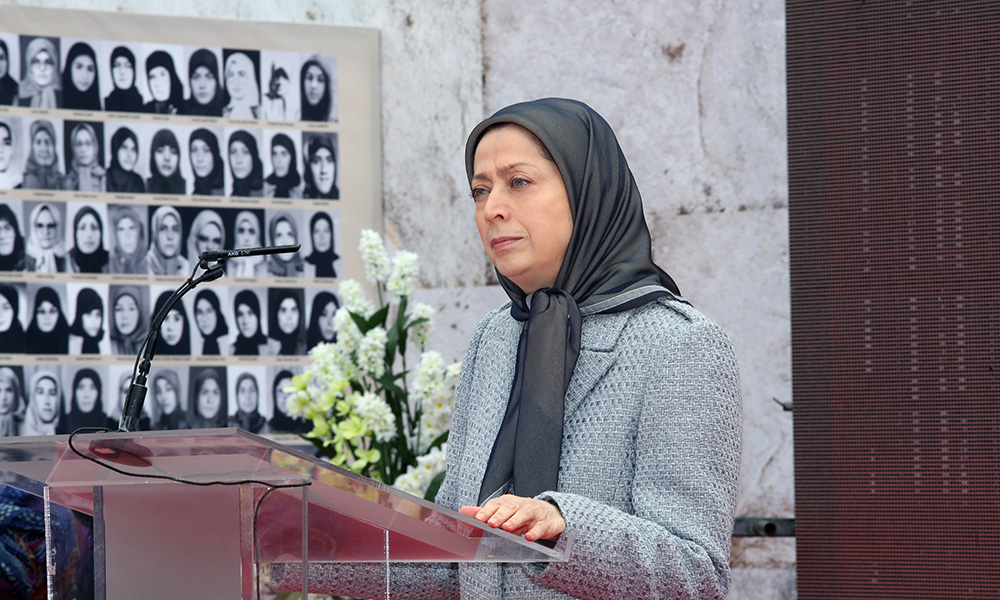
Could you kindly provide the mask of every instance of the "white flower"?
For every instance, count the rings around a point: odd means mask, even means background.
[[[354,411],[367,422],[377,440],[381,442],[390,442],[396,437],[396,421],[391,409],[381,397],[373,393],[367,393],[356,398],[354,404]]]
[[[433,323],[432,319],[435,312],[431,306],[421,303],[416,303],[413,307],[412,315],[414,319],[424,318],[426,321],[413,325],[410,330],[411,339],[422,349],[429,343],[430,336],[433,331]]]
[[[412,295],[419,269],[418,256],[414,253],[406,251],[400,251],[395,254],[392,263],[392,270],[385,288],[391,293],[392,302],[398,302],[401,297]]]
[[[384,244],[380,235],[374,231],[365,229],[361,231],[361,237],[359,247],[367,279],[373,283],[385,282],[389,272],[389,259]]]
[[[376,379],[381,378],[385,371],[385,354],[387,339],[387,333],[383,327],[375,327],[367,332],[358,345],[357,356],[357,365],[360,370],[369,374]]]
[[[355,351],[363,336],[352,316],[347,308],[341,307],[335,312],[333,324],[337,337],[336,343],[343,352],[350,353]]]
[[[445,469],[446,443],[440,447],[433,449],[425,455],[418,457],[416,466],[412,466],[394,482],[393,486],[406,492],[422,497],[426,492],[430,484],[437,475]]]
[[[417,368],[415,377],[412,384],[410,393],[413,399],[420,401],[435,394],[440,385],[444,375],[442,367],[443,363],[443,359],[440,354],[434,351],[428,351],[421,354],[420,362]]]
[[[375,312],[375,308],[371,301],[368,300],[361,285],[356,280],[348,279],[341,282],[338,288],[339,293],[344,302],[344,308],[350,311],[368,318]]]

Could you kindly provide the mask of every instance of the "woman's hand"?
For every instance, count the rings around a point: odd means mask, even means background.
[[[527,541],[536,541],[542,539],[554,539],[565,530],[565,522],[557,506],[549,502],[506,494],[488,501],[482,507],[472,506],[462,506],[460,512],[464,515],[486,523],[492,527],[499,528],[516,535],[523,535]]]

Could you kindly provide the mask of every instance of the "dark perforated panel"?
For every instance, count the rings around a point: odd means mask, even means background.
[[[803,599],[1000,599],[1000,138],[1000,1],[871,1],[787,0],[787,29],[790,222],[796,509],[799,597]]]

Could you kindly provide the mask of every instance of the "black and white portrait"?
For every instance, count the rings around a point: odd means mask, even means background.
[[[341,306],[340,300],[330,291],[315,288],[311,288],[306,291],[309,307],[309,318],[306,341],[307,349],[311,349],[320,343],[336,343],[336,331],[334,325],[334,319],[336,312]]]
[[[151,404],[153,416],[152,429],[157,430],[175,430],[188,428],[187,420],[188,412],[187,398],[188,382],[188,368],[159,364],[153,366],[147,379],[148,383],[147,402]]]
[[[17,365],[0,366],[0,437],[9,437],[18,435],[18,427],[26,409],[26,402],[24,386],[24,367]]]
[[[223,133],[222,128],[210,127],[199,127],[192,131],[187,142],[189,162],[192,179],[191,195],[220,196],[225,194],[226,186],[226,162],[222,155],[220,143]]]
[[[139,61],[143,56],[141,45],[133,42],[108,40],[100,43],[98,51],[98,65],[100,94],[104,101],[104,110],[110,112],[136,113],[143,112],[145,100],[139,89],[145,89],[145,71]]]
[[[260,118],[269,121],[299,121],[300,94],[299,77],[301,59],[299,53],[262,50],[260,54],[261,70],[261,87],[262,93]]]
[[[203,428],[219,428],[228,426],[228,388],[226,374],[227,368],[222,366],[191,367],[189,372],[188,427],[196,429]]]
[[[144,205],[126,205],[112,204],[107,206],[109,223],[107,236],[110,254],[107,272],[115,274],[148,274],[147,256],[149,241],[147,233],[148,207]]]
[[[104,389],[108,381],[108,368],[104,366],[66,366],[64,370],[64,382],[69,385],[65,392],[64,416],[59,427],[59,433],[69,434],[83,428],[105,428],[107,424]]]
[[[238,356],[272,356],[277,355],[281,344],[266,335],[267,296],[266,291],[262,288],[233,289],[232,303],[234,315],[235,327],[230,354]]]
[[[264,220],[264,211],[257,209],[239,210],[235,216],[234,223],[233,248],[238,249],[263,247],[265,238],[263,226]],[[231,277],[243,278],[268,276],[267,256],[248,256],[235,258],[228,260],[226,266],[226,273]]]
[[[28,307],[25,297],[25,283],[0,283],[0,354],[19,354],[25,352],[25,330],[24,325],[28,320]]]
[[[300,136],[295,132],[275,130],[263,130],[262,156],[267,174],[264,180],[263,193],[264,197],[281,198],[301,198],[303,194],[304,180],[302,176],[303,168],[300,160],[301,156]]]
[[[149,331],[151,306],[149,296],[149,288],[145,286],[121,285],[111,285],[109,289],[109,310],[108,327],[112,353],[117,355],[136,356],[142,348]]]
[[[20,65],[20,48],[17,35],[6,33],[0,33],[0,105],[15,105],[18,101],[19,80],[21,76]]]
[[[264,171],[260,150],[261,129],[226,129],[227,141],[226,150],[227,164],[226,175],[228,195],[236,197],[263,197]]]
[[[72,38],[61,38],[61,44],[63,55],[61,61],[63,68],[61,77],[62,95],[62,108],[79,111],[102,111],[100,88],[101,73],[99,67],[98,56],[93,43],[87,40]]]
[[[108,250],[107,219],[107,205],[98,203],[67,202],[67,222],[70,226],[67,233],[68,259],[69,272],[77,273],[109,273],[110,255]]]
[[[206,286],[194,292],[193,308],[195,325],[192,337],[193,346],[192,351],[194,355],[211,356],[217,356],[226,354],[231,350],[229,341],[231,313],[223,308],[229,306],[229,288],[222,286]]]
[[[181,112],[187,115],[198,116],[221,117],[225,99],[225,94],[223,86],[221,64],[221,50],[217,48],[193,47],[186,47],[185,51],[187,56],[187,72],[188,94]]]
[[[271,246],[283,246],[299,244],[301,240],[300,233],[303,229],[302,216],[302,211],[280,210],[268,209],[265,213],[267,221],[267,234],[266,245]],[[276,277],[301,277],[304,273],[304,261],[301,249],[297,252],[276,254],[267,256],[268,275]]]
[[[104,192],[106,188],[106,170],[104,164],[103,123],[65,120],[63,124],[64,128],[64,155],[66,159],[66,168],[62,188],[70,191],[93,192]]]
[[[304,236],[302,252],[305,256],[307,276],[323,278],[336,278],[338,274],[338,264],[340,260],[339,247],[341,223],[339,211],[324,211],[320,210],[312,213],[308,221],[308,236]]]
[[[0,121],[0,190],[9,190],[17,188],[22,184],[22,172],[24,164],[23,144],[21,142],[24,136],[22,129],[23,120],[16,117],[2,117]]]
[[[22,76],[19,86],[17,105],[42,109],[54,109],[61,106],[62,96],[60,53],[59,49],[60,43],[59,38],[51,37],[21,35],[19,41],[21,59],[20,64]]]
[[[68,271],[66,262],[65,227],[66,205],[62,202],[49,202],[25,201],[23,206],[26,216],[26,253],[25,262],[26,270],[41,273],[55,273]]]
[[[303,194],[304,198],[321,199],[339,199],[340,195],[338,183],[338,142],[336,133],[307,132],[303,132],[304,162],[304,181],[305,185]]]
[[[62,147],[63,135],[61,120],[36,119],[30,122],[28,133],[24,138],[21,155],[26,157],[22,173],[21,187],[25,189],[46,190],[57,190],[62,188],[64,178],[63,163],[60,151]]]
[[[259,50],[245,50],[223,49],[223,56],[224,63],[223,71],[225,94],[225,103],[222,114],[225,118],[234,119],[257,119],[261,117],[261,106],[260,71],[259,65],[260,55]]]
[[[271,416],[270,395],[266,393],[267,384],[265,367],[241,367],[229,367],[229,391],[229,402],[228,413],[230,426],[237,427],[249,432],[259,434],[268,433],[268,422]]]
[[[149,161],[149,148],[144,144],[140,144],[140,139],[135,125],[109,122],[105,124],[108,135],[105,136],[107,144],[105,152],[107,168],[105,179],[107,192],[123,194],[140,194],[146,191],[145,179],[149,171],[143,168]],[[148,138],[143,142],[150,142]]]
[[[18,435],[25,436],[54,435],[60,432],[60,425],[63,414],[64,397],[62,368],[52,366],[38,366],[33,365],[23,367],[26,379],[25,388],[26,405],[21,422],[18,428]]]
[[[173,304],[164,317],[159,330],[158,341],[154,351],[158,355],[191,355],[191,338],[190,313],[187,304],[188,297],[182,297]],[[167,304],[175,289],[162,286],[151,286],[150,291],[151,297],[155,299],[150,318],[154,319]]]
[[[192,269],[187,257],[183,256],[184,248],[182,222],[180,214],[174,206],[164,205],[156,208],[152,213],[149,224],[150,240],[149,250],[146,256],[146,261],[149,274],[166,276],[189,275]]]
[[[299,371],[281,367],[268,367],[270,386],[269,390],[272,396],[274,412],[270,422],[270,429],[272,433],[291,433],[296,434],[310,432],[313,425],[300,417],[289,415],[289,404],[292,394],[284,390],[292,384],[292,379]]]
[[[70,322],[69,351],[70,355],[91,355],[108,354],[110,350],[110,343],[108,335],[108,312],[106,302],[109,287],[105,284],[95,283],[89,284],[67,283],[67,315],[72,315]]]
[[[304,356],[306,352],[306,329],[305,325],[306,313],[304,290],[300,288],[270,288],[268,292],[268,329],[271,338],[279,343],[278,354],[288,356]]]
[[[146,89],[142,91],[145,101],[142,112],[157,114],[177,114],[181,112],[186,94],[183,82],[186,78],[186,64],[182,46],[163,44],[144,44],[142,48],[144,53],[144,70]]]
[[[336,68],[336,57],[331,55],[322,55],[315,54],[304,56],[300,72],[300,85],[301,107],[300,121],[337,121],[336,89],[337,85]]]
[[[22,227],[24,211],[22,200],[11,199],[0,205],[0,271],[23,271],[27,269],[25,236]]]

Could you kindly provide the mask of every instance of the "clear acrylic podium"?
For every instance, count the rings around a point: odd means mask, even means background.
[[[305,573],[309,564],[325,563],[450,562],[544,562],[565,560],[565,554],[489,527],[460,514],[337,467],[309,455],[238,429],[192,430],[78,435],[72,440],[75,450],[104,462],[105,467],[78,455],[69,447],[68,436],[7,438],[0,441],[0,474],[5,483],[45,498],[50,582],[62,550],[49,534],[50,506],[57,505],[92,516],[96,599],[256,598],[257,576],[271,565],[284,565]],[[50,586],[50,598],[61,598]]]

